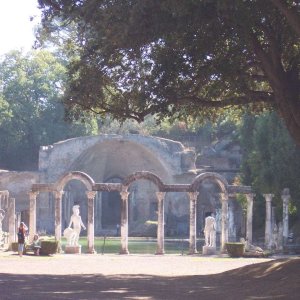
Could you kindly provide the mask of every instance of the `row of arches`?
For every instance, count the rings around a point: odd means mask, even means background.
[[[121,244],[120,254],[128,254],[128,204],[129,190],[132,184],[138,180],[147,180],[153,183],[157,188],[156,196],[157,202],[157,219],[158,223],[157,230],[157,247],[156,254],[164,254],[164,201],[166,192],[183,192],[187,193],[189,200],[189,254],[197,253],[196,242],[196,210],[198,191],[199,187],[204,180],[212,180],[219,186],[222,212],[221,221],[221,250],[223,250],[228,239],[228,195],[238,193],[245,193],[248,198],[253,201],[253,198],[250,187],[236,186],[230,186],[224,177],[214,172],[205,172],[195,177],[191,184],[165,184],[156,174],[146,171],[142,171],[134,173],[124,178],[121,182],[97,183],[86,173],[78,171],[74,171],[65,174],[56,183],[44,184],[33,184],[30,193],[30,220],[29,222],[31,239],[36,231],[36,200],[39,193],[46,192],[52,192],[55,200],[55,239],[61,241],[62,223],[62,196],[66,185],[72,180],[78,180],[83,183],[86,189],[87,201],[87,227],[88,253],[95,253],[94,244],[94,240],[95,220],[94,216],[95,198],[97,192],[119,192],[121,199],[121,213],[120,222]],[[251,217],[251,222],[247,220],[247,235],[248,239],[252,240],[252,212],[246,215]],[[252,209],[252,205],[248,206]]]

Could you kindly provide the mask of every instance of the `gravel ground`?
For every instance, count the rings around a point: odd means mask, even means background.
[[[249,258],[232,258],[216,256],[194,256],[166,255],[162,256],[150,255],[102,255],[98,254],[94,255],[83,254],[79,255],[57,255],[49,257],[26,255],[21,258],[12,252],[1,252],[0,257],[0,300],[15,299],[130,299],[260,299],[300,299],[300,257],[267,259]]]

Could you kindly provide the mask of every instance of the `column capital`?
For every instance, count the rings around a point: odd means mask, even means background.
[[[281,196],[282,201],[283,199],[284,204],[288,204],[289,200],[291,197],[289,191],[289,190],[290,189],[287,188],[283,189]]]
[[[249,193],[245,194],[245,195],[247,199],[247,201],[253,201],[255,196],[257,195],[254,193]]]
[[[29,196],[30,200],[32,200],[36,199],[36,198],[39,193],[40,192],[34,191],[36,192],[31,191],[27,193]]]
[[[282,192],[282,196],[286,195],[290,195],[290,193],[289,188],[284,188]]]
[[[229,198],[229,194],[226,192],[222,192],[218,193],[218,194],[221,199],[221,202],[226,201],[228,202]]]
[[[286,196],[281,196],[284,204],[287,205],[289,204],[290,196],[288,195],[284,195]]]
[[[267,202],[271,202],[273,197],[274,197],[274,194],[263,194],[264,198],[265,196],[265,201]]]
[[[55,198],[56,199],[61,199],[64,193],[64,191],[53,191]]]
[[[164,199],[166,192],[156,192],[156,194],[158,201],[162,201]]]
[[[5,191],[0,191],[0,196],[5,196],[9,197],[9,191],[7,190],[3,190]]]
[[[97,192],[95,191],[86,191],[87,198],[90,199],[94,199],[95,197]]]
[[[188,193],[190,200],[196,201],[197,199],[198,194],[199,196],[199,192],[188,192]]]
[[[256,195],[255,193],[246,193],[245,195],[248,199],[248,197],[253,199]]]
[[[129,193],[126,189],[126,191],[121,190],[123,191],[120,192],[121,198],[123,201],[127,201],[128,199]]]

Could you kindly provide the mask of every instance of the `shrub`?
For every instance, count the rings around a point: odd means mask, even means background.
[[[43,255],[49,255],[57,253],[58,245],[58,241],[41,241],[41,247],[40,254]]]
[[[11,251],[18,252],[18,242],[12,242],[11,245]],[[23,254],[26,254],[26,244],[24,245]]]
[[[11,250],[15,252],[18,252],[18,242],[12,242],[11,245]]]
[[[228,253],[230,257],[242,257],[244,255],[245,249],[245,245],[242,243],[237,242],[233,243],[226,243],[225,246],[226,244],[227,253]]]

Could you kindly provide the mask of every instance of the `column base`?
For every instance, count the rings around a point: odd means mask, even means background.
[[[190,249],[188,254],[190,255],[197,254],[198,254],[198,251],[195,249],[191,250]]]
[[[130,254],[129,253],[129,252],[126,248],[125,250],[121,249],[119,253],[119,254],[124,255]]]
[[[203,246],[202,249],[202,254],[205,255],[215,255],[216,253],[216,247],[210,246]]]
[[[165,251],[163,250],[161,251],[157,251],[156,250],[155,255],[164,255],[165,253]]]
[[[97,254],[96,250],[94,249],[90,249],[90,251],[89,249],[87,253],[90,254]]]
[[[66,245],[65,248],[65,253],[68,254],[81,254],[81,245],[75,246]]]

